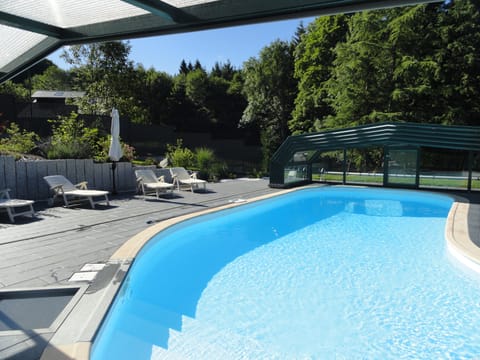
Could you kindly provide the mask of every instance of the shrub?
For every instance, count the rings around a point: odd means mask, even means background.
[[[208,148],[202,147],[195,149],[195,156],[196,166],[199,172],[198,175],[199,178],[207,180],[214,180],[215,174],[215,166],[217,162],[214,152]]]
[[[97,143],[97,151],[94,155],[94,160],[98,162],[108,162],[109,158],[108,152],[110,147],[111,135],[101,138]],[[135,148],[121,141],[122,151],[123,149],[123,154],[122,159],[132,162],[135,158]]]
[[[98,133],[98,129],[86,127],[83,120],[78,119],[78,114],[73,112],[68,116],[61,116],[56,120],[49,120],[53,125],[51,141],[48,150],[48,158],[93,158],[97,152],[99,136]]]
[[[210,169],[216,161],[216,158],[214,153],[213,150],[212,150],[208,148],[203,147],[199,148],[196,148],[195,151],[196,162],[199,169]]]
[[[0,153],[13,155],[24,154],[30,153],[36,146],[36,142],[39,141],[38,135],[33,132],[28,132],[25,130],[21,130],[19,126],[16,123],[12,122],[6,130],[7,137],[0,139]]]
[[[182,167],[186,168],[191,169],[196,167],[196,161],[195,154],[189,149],[183,146],[183,139],[177,139],[176,145],[166,144],[167,152],[166,156],[173,167]]]
[[[228,168],[225,162],[219,162],[215,155],[213,150],[205,147],[196,148],[194,152],[183,146],[183,142],[182,139],[177,139],[177,144],[175,145],[167,144],[167,156],[172,167],[182,167],[193,170],[196,170],[198,178],[210,181],[216,181],[222,177],[229,177]]]

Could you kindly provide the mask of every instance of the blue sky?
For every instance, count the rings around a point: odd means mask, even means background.
[[[251,57],[257,57],[261,49],[277,39],[290,41],[301,21],[306,27],[314,18],[299,19],[280,21],[251,25],[238,26],[234,27],[203,31],[130,40],[131,49],[130,58],[137,64],[141,64],[147,69],[152,67],[159,71],[163,71],[173,75],[177,73],[182,59],[193,63],[198,59],[205,69],[209,72],[216,62],[225,63],[229,60],[235,68],[241,68],[243,63]],[[60,57],[62,51],[60,50],[47,57],[61,68],[68,68]]]

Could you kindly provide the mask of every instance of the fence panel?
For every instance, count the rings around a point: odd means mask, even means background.
[[[52,195],[47,184],[43,179],[44,176],[51,175],[63,175],[69,179],[72,183],[77,183],[83,181],[88,181],[89,188],[95,189],[113,191],[111,163],[103,163],[99,164],[95,163],[91,159],[79,160],[68,159],[52,160],[22,161],[16,161],[12,156],[0,156],[0,189],[6,188],[10,188],[12,197],[22,198],[36,200],[45,200]],[[118,162],[116,172],[116,187],[118,192],[127,192],[135,190],[135,184],[134,171],[131,163],[125,162]]]
[[[49,194],[49,190],[47,185],[45,181],[42,178],[48,175],[49,163],[51,162],[47,160],[41,160],[35,162],[37,166],[37,182],[36,180],[37,191],[36,198],[41,199],[43,199],[48,198]]]
[[[67,161],[62,159],[63,160],[55,160],[56,164],[56,169],[57,173],[52,173],[49,175],[62,175],[67,177]]]
[[[17,193],[16,184],[16,172],[15,161],[14,157],[9,156],[4,158],[5,182],[5,187],[11,189],[11,191],[10,196],[15,197]]]
[[[6,181],[6,177],[7,175],[5,171],[5,164],[7,157],[0,157],[0,189],[4,189],[7,188]]]
[[[16,192],[15,196],[21,198],[27,198],[27,181],[26,162],[22,161],[16,161],[15,163],[16,185]]]
[[[102,190],[105,190],[112,191],[113,187],[112,176],[111,164],[107,163],[104,163],[100,164],[96,164],[101,167],[101,174],[103,186]]]
[[[74,159],[67,159],[65,160],[66,166],[66,176],[71,182],[75,184],[79,182],[76,175],[76,160]]]
[[[131,191],[135,189],[135,181],[133,169],[130,163],[124,162],[117,164],[117,177],[116,175],[117,183],[117,190],[122,192]]]
[[[26,195],[23,197],[28,199],[35,198],[38,196],[37,189],[38,179],[37,170],[37,166],[36,162],[28,161],[26,163],[25,161],[26,181]]]
[[[93,170],[95,165],[93,161],[94,160],[86,160],[85,163],[84,171],[85,181],[88,181],[88,186],[94,188],[95,188],[96,184],[95,186],[94,170]]]
[[[95,189],[103,189],[105,188],[103,182],[102,172],[102,168],[100,166],[96,166],[93,168],[94,172],[94,185]]]

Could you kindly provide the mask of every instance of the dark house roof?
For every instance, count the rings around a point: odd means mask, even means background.
[[[54,91],[38,90],[33,93],[31,97],[34,99],[61,99],[74,98],[83,97],[86,93],[82,91]]]

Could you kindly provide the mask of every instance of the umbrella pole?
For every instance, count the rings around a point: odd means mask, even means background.
[[[115,173],[116,167],[117,165],[115,161],[112,162],[112,167],[113,183],[113,189],[112,194],[115,195],[117,194],[116,184]]]

